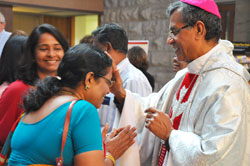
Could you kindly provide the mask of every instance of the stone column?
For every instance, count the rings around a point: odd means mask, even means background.
[[[234,33],[234,41],[246,42],[250,43],[250,1],[248,0],[236,0],[235,3],[235,16]]]

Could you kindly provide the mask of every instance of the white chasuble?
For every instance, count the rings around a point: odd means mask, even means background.
[[[172,120],[174,125],[174,117],[182,116],[177,130],[173,130],[169,137],[169,144],[170,148],[169,153],[166,158],[167,166],[249,166],[250,160],[250,90],[248,83],[250,76],[244,67],[233,60],[229,54],[232,50],[231,47],[227,47],[226,43],[221,42],[206,54],[190,63],[201,63],[202,70],[197,70],[199,75],[191,92],[186,103],[180,103],[179,109],[177,108],[178,102],[174,100],[178,97],[178,93],[176,93],[179,89],[187,72],[196,73],[186,69],[180,71],[176,74],[175,78],[170,81],[157,93],[152,94],[145,98],[143,98],[126,90],[126,97],[122,113],[129,112],[131,116],[135,116],[137,130],[141,135],[140,156],[141,166],[157,166],[160,148],[160,139],[144,127],[145,121],[145,109],[152,107],[169,114],[172,106],[173,111]],[[184,93],[188,93],[187,86],[180,90],[179,98],[185,98]],[[207,60],[203,61],[202,58],[208,56]],[[179,111],[182,110],[182,115]]]

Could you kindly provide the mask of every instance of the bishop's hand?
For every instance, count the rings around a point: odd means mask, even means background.
[[[163,140],[167,140],[170,134],[173,129],[172,124],[168,115],[155,109],[156,108],[147,108],[149,109],[145,110],[146,115],[145,126],[148,129],[154,134],[158,137],[162,139]]]
[[[124,88],[123,87],[123,82],[120,76],[119,71],[117,68],[113,58],[112,57],[107,51],[104,52],[111,58],[113,62],[112,63],[112,79],[114,82],[112,86],[110,87],[110,91],[114,94],[119,103],[123,103],[126,96],[126,92]]]

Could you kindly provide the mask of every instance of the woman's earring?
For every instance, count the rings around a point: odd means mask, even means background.
[[[85,86],[85,90],[88,90],[89,88],[89,86]]]

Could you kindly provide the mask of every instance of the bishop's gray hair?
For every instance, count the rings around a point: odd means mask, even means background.
[[[211,39],[216,38],[217,43],[222,33],[221,19],[217,16],[206,11],[201,9],[201,8],[184,3],[180,1],[170,4],[167,10],[167,14],[170,16],[178,9],[180,9],[182,13],[182,22],[191,26],[194,26],[197,21],[202,21],[205,25],[205,26],[207,32],[205,38],[207,41]]]

